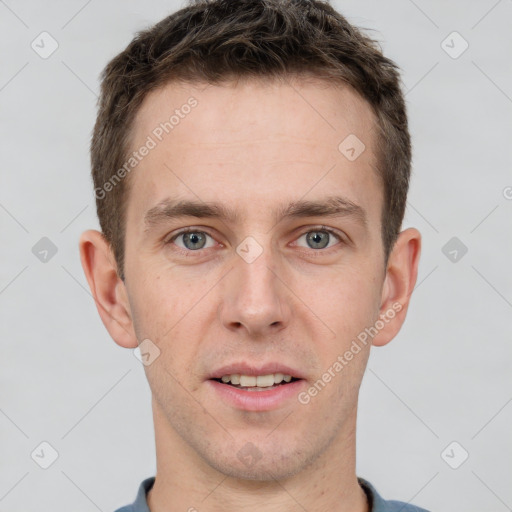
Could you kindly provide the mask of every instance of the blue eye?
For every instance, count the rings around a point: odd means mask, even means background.
[[[187,231],[183,231],[174,236],[169,242],[173,242],[182,238],[183,246],[178,245],[178,247],[192,251],[208,248],[206,245],[207,241],[207,237],[212,238],[208,234],[202,231],[196,230],[189,230]]]
[[[203,231],[192,228],[187,228],[172,236],[165,244],[175,244],[182,253],[191,253],[214,247],[216,242],[211,235]],[[305,239],[307,246],[299,244],[299,246],[314,250],[314,252],[320,252],[325,249],[328,249],[337,243],[344,240],[335,230],[323,226],[308,230],[300,236],[297,240]],[[210,239],[210,243],[208,246],[208,239]]]
[[[314,249],[324,249],[329,247],[328,245],[330,242],[333,235],[339,242],[342,238],[332,230],[327,228],[322,228],[309,231],[300,236],[298,240],[305,237],[307,243],[309,248]]]

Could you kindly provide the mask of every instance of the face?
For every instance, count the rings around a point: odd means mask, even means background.
[[[374,119],[369,106],[349,88],[331,88],[319,82],[271,83],[245,82],[215,86],[170,84],[146,97],[134,123],[133,150],[147,144],[149,135],[155,143],[130,176],[126,224],[125,286],[130,315],[138,341],[148,339],[159,355],[145,370],[152,391],[156,430],[172,438],[201,463],[228,475],[251,479],[281,478],[295,474],[312,463],[353,430],[359,389],[371,345],[358,342],[360,350],[349,360],[344,356],[365,329],[374,325],[380,314],[385,273],[381,231],[382,185],[374,170]],[[161,127],[178,108],[172,127]],[[293,381],[277,383],[281,375],[290,375]],[[222,383],[231,374],[233,382]]]

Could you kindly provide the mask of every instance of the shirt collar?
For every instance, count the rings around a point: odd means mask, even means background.
[[[358,482],[365,492],[367,496],[370,507],[370,512],[383,512],[388,510],[387,504],[370,482],[358,476]],[[147,493],[152,487],[156,477],[149,477],[140,484],[135,501],[131,506],[130,512],[150,512],[147,502]]]

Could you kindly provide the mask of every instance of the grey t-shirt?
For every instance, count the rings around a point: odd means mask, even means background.
[[[358,477],[359,483],[367,495],[370,506],[370,512],[430,512],[425,509],[413,505],[398,501],[389,501],[383,499],[372,485],[365,479]],[[156,477],[150,477],[141,483],[135,500],[133,504],[125,506],[114,512],[150,512],[147,504],[146,495],[153,485]]]

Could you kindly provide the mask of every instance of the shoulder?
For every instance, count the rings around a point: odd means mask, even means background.
[[[399,501],[392,500],[388,501],[385,501],[387,508],[381,510],[388,512],[430,512],[425,509],[414,505]]]
[[[358,476],[358,480],[361,486],[367,494],[370,505],[370,512],[430,512],[425,509],[412,504],[394,500],[386,500],[379,494],[374,486],[368,481]]]
[[[132,504],[124,506],[116,510],[115,512],[150,512],[147,504],[146,495],[153,485],[155,480],[154,476],[144,480],[140,485],[134,502]]]

